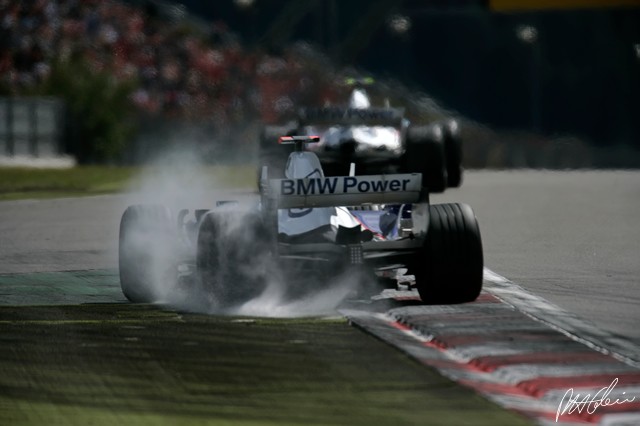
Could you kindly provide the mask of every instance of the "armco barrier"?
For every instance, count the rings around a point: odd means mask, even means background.
[[[19,157],[50,158],[62,155],[62,148],[61,139],[63,134],[64,118],[64,105],[61,99],[46,97],[0,97],[0,157]]]

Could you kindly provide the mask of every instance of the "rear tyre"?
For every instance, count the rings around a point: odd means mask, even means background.
[[[447,185],[447,180],[445,162],[445,152],[442,129],[438,126],[421,126],[407,128],[406,143],[406,151],[404,155],[402,168],[405,173],[422,173],[422,185],[428,189],[430,193],[439,193],[444,191]]]
[[[458,130],[458,125],[456,121],[452,120],[443,126],[443,138],[444,142],[445,158],[447,177],[447,187],[452,188],[461,186],[463,173],[462,160],[462,142]]]
[[[202,286],[212,298],[217,307],[223,310],[231,309],[260,295],[266,286],[270,262],[270,249],[265,228],[260,216],[256,214],[241,215],[236,212],[227,211],[221,212],[210,212],[203,218],[198,232],[196,261],[199,279]]]
[[[177,282],[177,268],[172,251],[176,244],[176,231],[172,218],[171,212],[167,207],[156,205],[134,205],[128,207],[121,218],[119,234],[119,273],[122,292],[129,301],[136,303],[150,303],[156,301]]]
[[[471,208],[465,204],[440,204],[429,206],[429,225],[423,251],[417,258],[413,269],[416,280],[416,286],[423,301],[428,304],[451,304],[471,302],[477,298],[482,288],[483,272],[483,255],[481,237],[477,221]]]

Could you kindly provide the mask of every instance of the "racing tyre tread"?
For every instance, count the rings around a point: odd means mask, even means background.
[[[452,124],[443,126],[443,131],[445,158],[447,175],[447,187],[451,188],[460,187],[462,183],[463,173],[462,161],[463,157],[462,148],[462,142],[459,135],[452,129]]]
[[[119,274],[122,292],[129,301],[136,303],[150,303],[155,301],[156,295],[154,289],[167,284],[176,279],[177,271],[175,266],[167,255],[167,246],[175,242],[175,232],[171,212],[168,208],[160,205],[133,205],[128,207],[122,215],[119,231]]]
[[[471,208],[465,204],[438,204],[429,206],[429,226],[423,251],[419,256],[413,269],[416,277],[416,283],[421,299],[428,304],[453,304],[470,302],[475,300],[481,292],[483,276],[483,257],[481,237],[477,221]]]
[[[265,258],[269,253],[267,233],[260,217],[256,214],[245,215],[231,211],[217,211],[206,214],[201,223],[198,233],[196,263],[200,283],[212,300],[222,310],[229,310],[261,294],[266,284],[266,273],[268,262]]]
[[[408,127],[406,138],[406,151],[404,155],[403,168],[404,173],[422,173],[422,185],[427,188],[430,193],[441,193],[447,188],[447,175],[445,163],[445,149],[442,137],[441,129],[431,126]]]

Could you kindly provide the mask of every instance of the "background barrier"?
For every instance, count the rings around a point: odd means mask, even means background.
[[[63,154],[62,143],[64,120],[64,104],[60,99],[43,97],[0,97],[0,156],[12,157],[17,156],[28,156],[40,158],[45,157],[55,157]]]

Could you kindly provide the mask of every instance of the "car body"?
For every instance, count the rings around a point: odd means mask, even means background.
[[[475,300],[482,286],[482,247],[477,221],[470,208],[462,204],[429,205],[429,189],[424,187],[421,173],[357,175],[353,167],[348,176],[325,176],[319,159],[313,151],[304,149],[304,145],[319,142],[318,136],[284,136],[280,142],[294,145],[295,150],[289,155],[282,179],[269,179],[268,166],[263,167],[260,183],[260,199],[253,208],[241,212],[233,202],[222,201],[215,208],[196,210],[192,219],[186,219],[188,212],[180,211],[177,223],[169,209],[161,206],[130,206],[123,215],[120,228],[120,275],[123,292],[131,301],[148,302],[157,299],[157,282],[162,281],[161,288],[169,290],[187,280],[207,294],[221,310],[232,309],[261,294],[274,274],[287,281],[294,294],[303,282],[314,281],[318,287],[335,275],[349,270],[366,271],[369,279],[393,276],[390,272],[404,271],[413,274],[419,294],[425,303],[460,303]],[[153,249],[163,246],[171,248],[156,254]]]
[[[373,107],[364,89],[356,87],[352,92],[348,107],[330,106],[300,108],[297,120],[282,126],[264,126],[260,137],[259,150],[259,164],[269,166],[272,170],[283,171],[284,159],[290,151],[290,147],[279,147],[276,142],[281,135],[319,135],[320,141],[308,148],[318,156],[326,175],[338,176],[347,174],[351,163],[355,164],[360,173],[370,174],[419,172],[423,175],[423,184],[432,192],[442,192],[448,187],[460,186],[462,179],[462,151],[457,121],[450,120],[419,126],[413,125],[404,117],[404,108]]]

